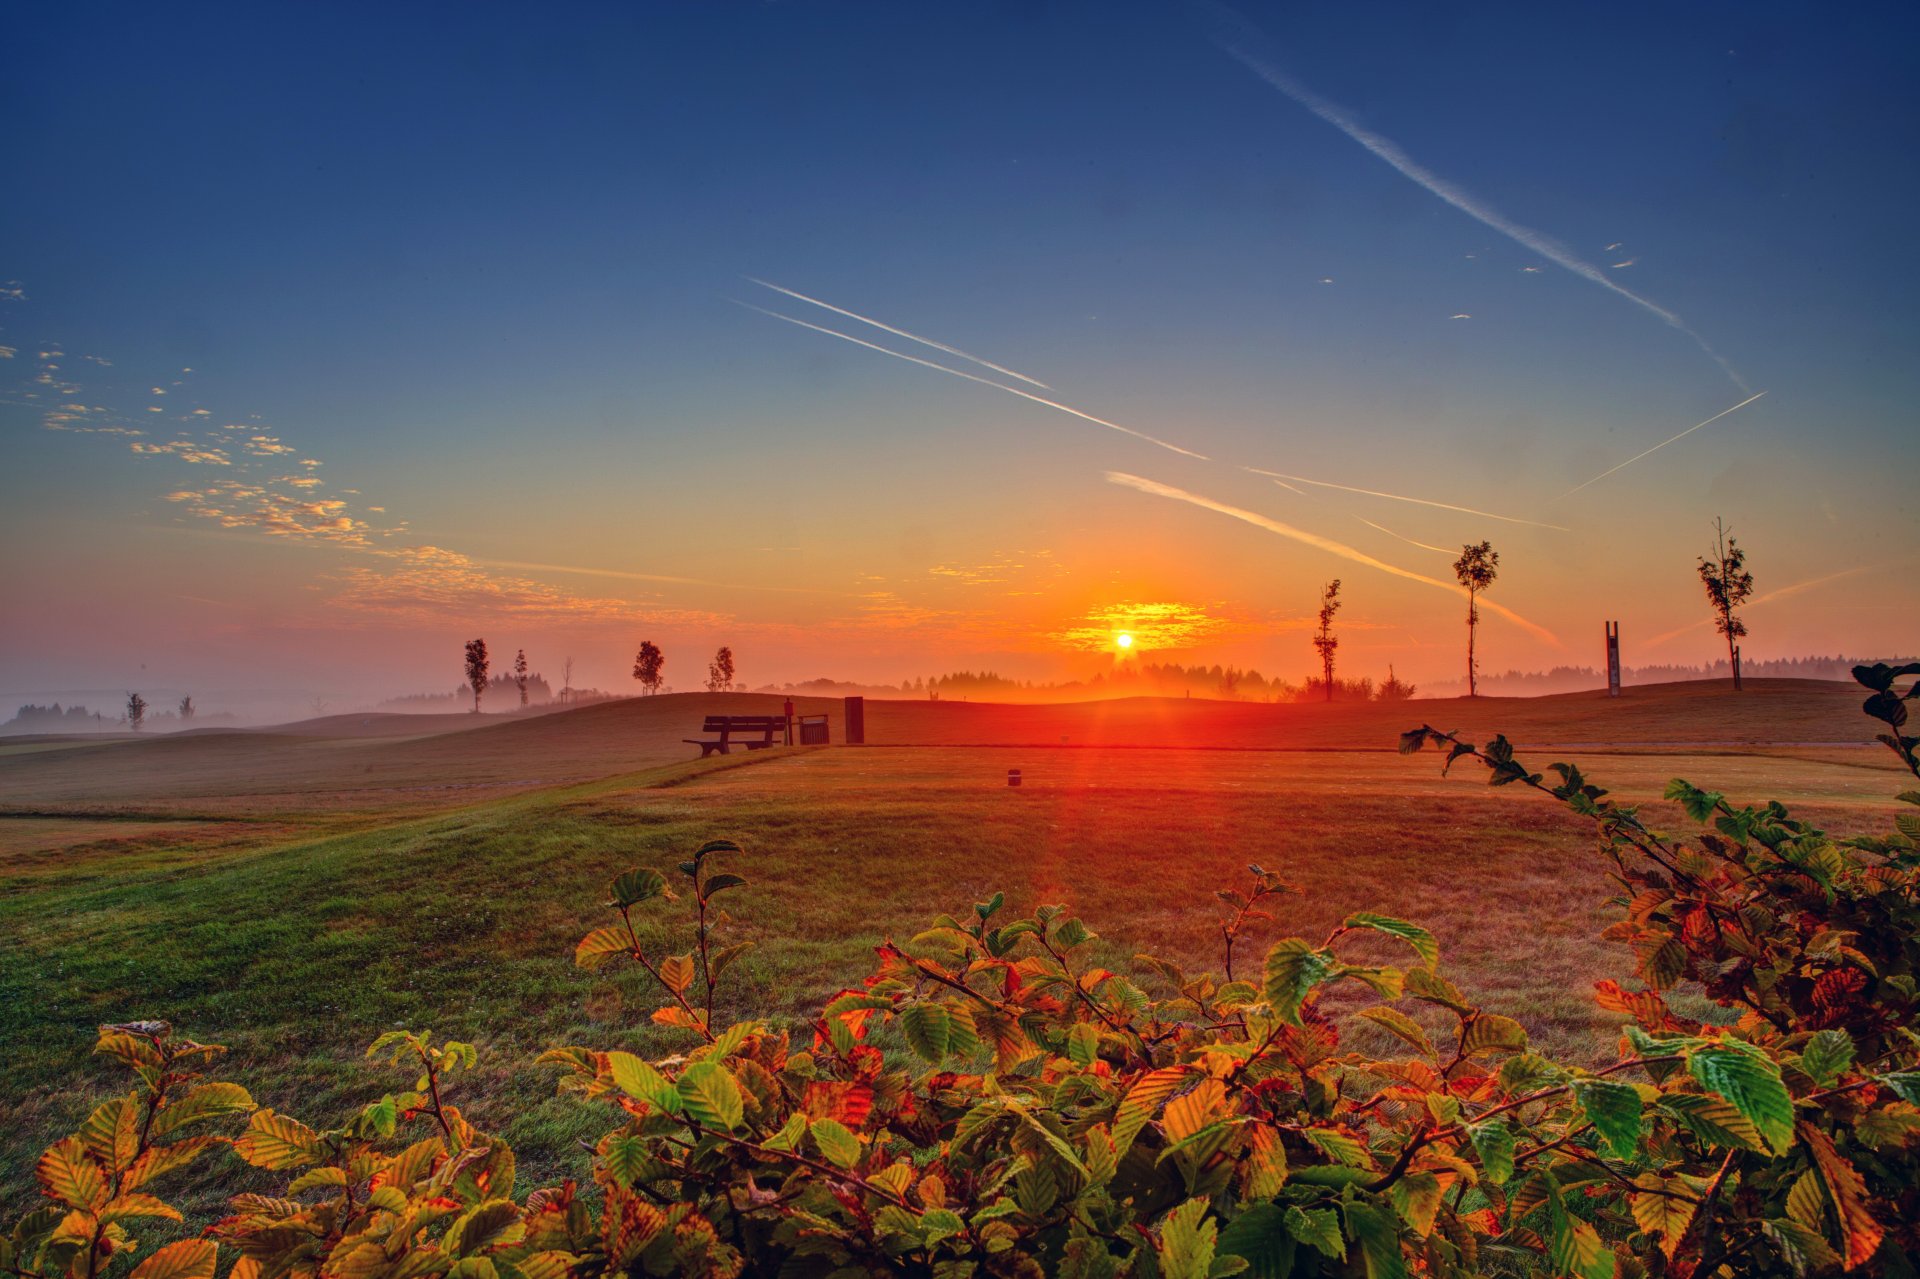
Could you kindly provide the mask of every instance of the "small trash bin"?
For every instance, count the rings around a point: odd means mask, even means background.
[[[799,734],[798,741],[800,745],[826,745],[830,742],[828,716],[824,714],[801,716],[799,720]]]

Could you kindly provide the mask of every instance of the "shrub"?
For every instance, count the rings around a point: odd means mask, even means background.
[[[1566,764],[1532,774],[1501,738],[1483,748],[1425,726],[1401,741],[1485,766],[1492,784],[1529,786],[1592,822],[1621,889],[1610,935],[1633,949],[1633,977],[1600,983],[1600,1005],[1625,1016],[1617,1059],[1583,1067],[1534,1054],[1519,1021],[1479,1007],[1444,975],[1433,935],[1411,922],[1360,912],[1320,939],[1282,937],[1255,974],[1237,971],[1235,946],[1267,923],[1285,884],[1257,865],[1244,888],[1220,892],[1221,972],[1196,973],[1141,955],[1131,976],[1099,966],[1087,924],[1059,905],[1011,919],[1000,895],[878,951],[874,971],[800,1027],[715,1020],[716,989],[742,947],[723,944],[735,844],[711,842],[676,869],[692,915],[688,948],[676,954],[643,945],[633,917],[676,900],[666,875],[640,868],[613,881],[609,922],[580,941],[579,965],[639,964],[661,988],[655,1021],[687,1034],[687,1049],[661,1060],[579,1046],[548,1051],[562,1088],[606,1110],[611,1126],[591,1150],[591,1187],[569,1182],[516,1198],[512,1151],[468,1125],[446,1092],[475,1059],[471,1047],[396,1031],[372,1046],[415,1079],[335,1129],[317,1131],[196,1074],[218,1050],[175,1038],[164,1022],[102,1028],[100,1048],[131,1066],[139,1083],[43,1156],[38,1177],[49,1201],[0,1244],[0,1271],[88,1279],[136,1247],[128,1221],[178,1215],[147,1189],[155,1178],[218,1146],[289,1178],[278,1195],[237,1195],[229,1217],[140,1261],[134,1279],[212,1279],[219,1245],[238,1253],[237,1279],[322,1275],[354,1279],[560,1279],[561,1275],[1002,1276],[1320,1276],[1905,1274],[1920,1237],[1920,1039],[1915,1033],[1920,814],[1905,812],[1879,837],[1831,839],[1774,804],[1745,809],[1681,780],[1667,789],[1698,828],[1687,839],[1657,832]],[[1920,778],[1920,740],[1902,733],[1920,665],[1860,669],[1893,750]],[[188,1123],[251,1111],[238,1137],[176,1137]],[[1671,996],[1685,991],[1716,1014],[1693,1016]],[[1360,1052],[1353,1039],[1394,1044],[1390,1054]]]

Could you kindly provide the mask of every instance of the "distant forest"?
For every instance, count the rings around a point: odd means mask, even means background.
[[[990,671],[961,671],[893,684],[869,684],[820,678],[796,683],[763,686],[753,691],[798,696],[868,696],[877,698],[1011,702],[1094,700],[1134,696],[1187,696],[1226,700],[1271,702],[1324,699],[1324,684],[1317,678],[1298,684],[1235,667],[1138,663],[1084,680],[1054,683],[1015,680]],[[1389,678],[1378,685],[1370,678],[1335,680],[1334,701],[1399,700],[1414,695],[1414,687]]]
[[[1508,671],[1497,675],[1482,674],[1479,678],[1481,692],[1507,696],[1537,696],[1607,687],[1603,668],[1562,666],[1543,672]],[[1850,682],[1852,666],[1884,661],[1895,665],[1916,660],[1912,658],[1853,658],[1836,655],[1764,660],[1742,659],[1742,675],[1752,678],[1788,678]],[[1704,665],[1663,665],[1623,666],[1621,683],[1628,685],[1731,678],[1730,664],[1724,658]],[[1438,682],[1428,687],[1426,695],[1438,697],[1458,696],[1466,691],[1465,679]]]

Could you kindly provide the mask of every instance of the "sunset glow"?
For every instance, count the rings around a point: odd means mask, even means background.
[[[1123,632],[1116,636],[1115,642],[1117,647],[1122,650],[1126,650],[1131,648],[1134,642],[1131,634]]]

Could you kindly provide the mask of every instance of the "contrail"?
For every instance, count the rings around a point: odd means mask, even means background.
[[[940,342],[920,336],[762,279],[745,275],[747,280],[770,290],[807,303],[960,358],[1042,389],[1052,389],[1044,382]]]
[[[1409,538],[1364,517],[1354,516],[1362,523],[1368,526],[1410,545],[1423,549],[1449,555],[1456,553],[1450,548],[1436,546]]]
[[[1620,285],[1597,266],[1585,261],[1550,236],[1512,221],[1456,185],[1420,164],[1391,140],[1363,126],[1348,110],[1316,93],[1252,52],[1248,45],[1265,40],[1244,18],[1224,5],[1205,5],[1225,32],[1214,36],[1216,45],[1264,81],[1341,132],[1412,181],[1465,214],[1576,275],[1629,300],[1692,339],[1743,392],[1750,389],[1738,372],[1676,313]]]
[[[705,586],[725,589],[847,596],[851,599],[851,593],[812,588],[718,582],[706,579],[600,568],[505,560],[477,560],[472,562],[485,567],[599,577],[643,582]]]
[[[1725,410],[1634,456],[1605,472],[1590,479],[1561,495],[1556,501],[1562,500],[1610,476],[1657,451],[1763,397],[1768,392],[1762,391]]]
[[[1416,504],[1463,513],[1515,524],[1526,525],[1560,531],[1571,531],[1565,527],[1516,517],[1511,517],[1450,504],[1361,488],[1330,482],[1308,479],[1304,477],[1251,467],[1242,467],[1246,471],[1273,479],[1277,482],[1290,481],[1364,495]]]
[[[1071,407],[983,377],[890,349],[841,332],[734,299],[728,299],[747,309],[893,357],[1005,392],[1147,442],[1180,455],[1203,461],[1210,460],[1204,455]]]
[[[1837,580],[1882,569],[1885,565],[1858,566],[1780,588],[1748,600],[1745,607],[1755,607],[1797,595]],[[1684,634],[1713,624],[1714,619],[1707,618],[1667,632],[1647,641],[1646,647],[1651,649]]]
[[[1459,586],[1381,561],[1345,544],[1302,530],[1265,516],[1134,475],[1118,472],[1106,472],[1108,482],[1149,494],[1186,502],[1242,521],[1391,575],[1418,582],[1455,594],[1462,593]],[[1495,602],[1481,598],[1477,606],[1506,618],[1557,648],[1565,648],[1553,633]]]

